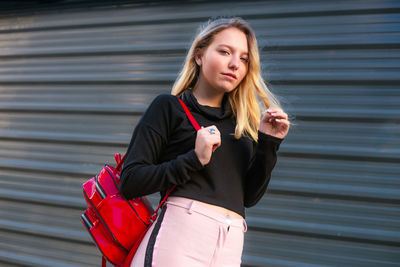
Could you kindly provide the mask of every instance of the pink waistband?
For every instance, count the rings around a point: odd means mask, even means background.
[[[244,218],[233,218],[228,216],[223,213],[209,207],[196,200],[191,199],[182,197],[173,196],[169,196],[166,201],[166,204],[176,206],[187,209],[189,214],[195,212],[201,214],[217,221],[221,223],[235,227],[242,228],[245,233],[247,230],[247,226],[246,222]]]

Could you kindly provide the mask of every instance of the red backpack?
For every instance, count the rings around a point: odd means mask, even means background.
[[[121,155],[115,153],[116,167],[105,164],[98,174],[83,184],[83,194],[87,203],[87,208],[81,216],[81,220],[86,229],[89,233],[95,244],[102,254],[102,266],[106,266],[106,260],[117,266],[129,266],[138,247],[147,231],[151,226],[157,217],[157,213],[160,208],[176,185],[171,188],[160,203],[157,209],[154,211],[149,201],[145,196],[128,200],[124,198],[120,192],[119,187],[120,175],[126,154],[121,160]],[[178,98],[188,117],[195,129],[199,131],[200,127],[189,111],[184,103]]]

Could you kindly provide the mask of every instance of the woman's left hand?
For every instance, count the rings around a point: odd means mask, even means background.
[[[289,130],[290,126],[290,122],[288,120],[288,116],[282,109],[276,108],[269,108],[264,114],[261,119],[260,121],[260,125],[259,130],[264,133],[275,137],[283,139],[287,134]]]

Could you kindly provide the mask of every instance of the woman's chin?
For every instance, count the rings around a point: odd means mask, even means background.
[[[217,83],[209,87],[212,88],[215,90],[215,91],[223,93],[229,93],[235,90],[236,88],[234,84],[232,83],[228,83],[225,82],[221,83]]]
[[[229,93],[234,91],[236,88],[237,87],[228,87],[230,88],[225,88],[225,93]]]
[[[225,93],[228,93],[234,91],[236,87],[231,84],[226,85],[226,84],[219,86],[219,91],[221,91]]]

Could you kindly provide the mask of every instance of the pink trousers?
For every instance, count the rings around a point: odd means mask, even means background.
[[[156,220],[146,234],[135,255],[131,263],[131,267],[229,267],[239,267],[241,263],[241,259],[243,248],[244,233],[247,229],[246,220],[239,218],[231,218],[195,200],[179,197],[170,196],[167,200]]]

